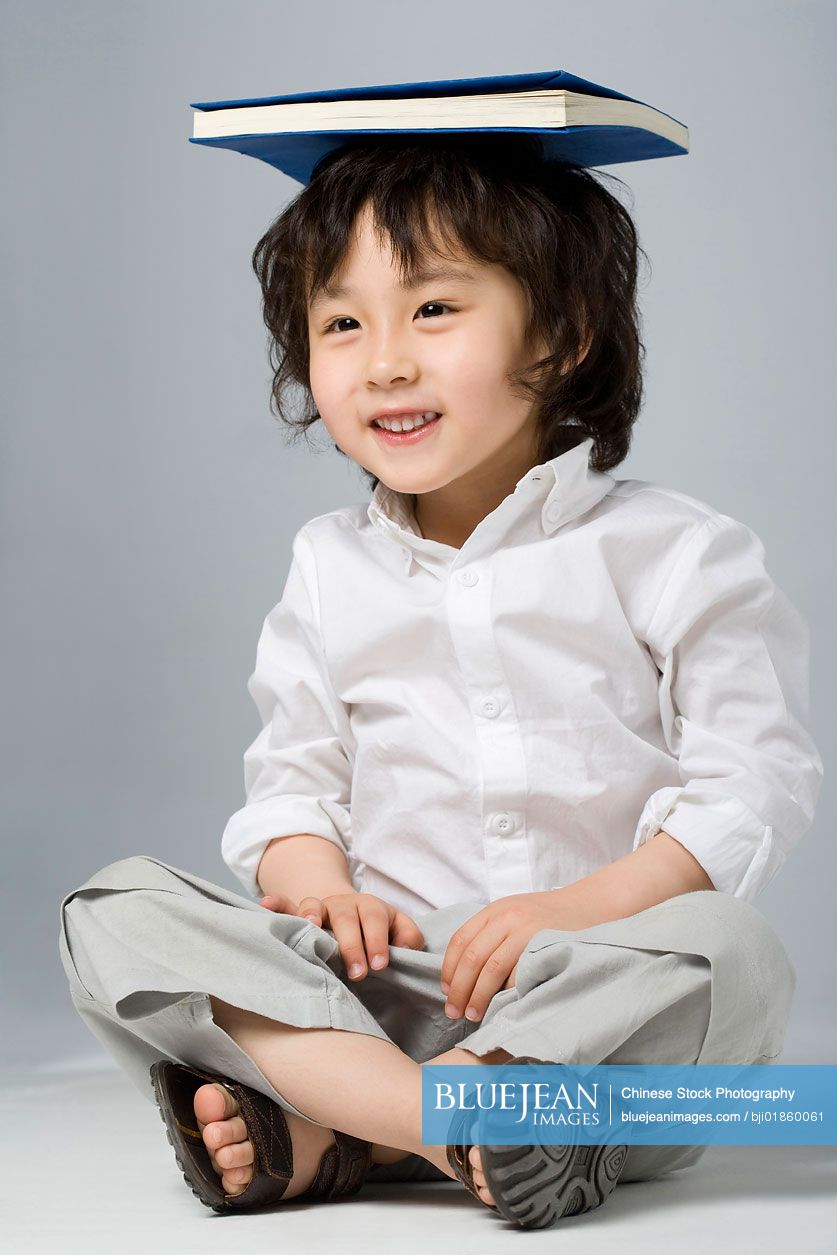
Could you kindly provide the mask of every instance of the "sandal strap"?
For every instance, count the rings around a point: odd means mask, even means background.
[[[266,1096],[245,1084],[217,1078],[236,1098],[254,1150],[254,1173],[248,1185],[240,1194],[226,1197],[226,1202],[232,1206],[256,1207],[276,1202],[282,1198],[293,1175],[293,1154],[291,1136],[282,1108]]]
[[[332,1130],[337,1143],[326,1150],[321,1159],[315,1179],[309,1189],[297,1197],[301,1199],[321,1197],[330,1200],[355,1194],[365,1182],[371,1165],[372,1144],[366,1140],[360,1139],[337,1130]]]
[[[480,1198],[473,1176],[473,1168],[469,1159],[469,1153],[473,1143],[462,1139],[465,1128],[471,1124],[473,1113],[465,1110],[461,1110],[455,1113],[448,1132],[449,1143],[446,1147],[446,1158],[458,1178],[475,1197]]]

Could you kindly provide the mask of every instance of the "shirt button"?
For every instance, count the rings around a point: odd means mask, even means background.
[[[500,713],[500,704],[495,697],[486,697],[480,704],[479,709],[481,714],[488,718],[494,718]]]
[[[513,831],[515,825],[513,817],[508,812],[500,812],[494,816],[491,822],[491,826],[493,831],[501,835],[505,835]]]
[[[558,519],[562,511],[562,507],[560,503],[554,502],[547,507],[546,514],[547,518],[551,521],[554,521]]]
[[[460,572],[458,577],[461,584],[468,586],[473,586],[478,582],[479,578],[478,573],[470,569]]]

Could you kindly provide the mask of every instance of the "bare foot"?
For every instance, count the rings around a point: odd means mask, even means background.
[[[487,1187],[485,1177],[482,1171],[480,1148],[476,1146],[472,1146],[469,1152],[469,1161],[473,1168],[474,1183],[478,1190],[480,1198],[489,1206],[496,1206],[494,1199]]]
[[[216,1083],[209,1083],[199,1087],[194,1096],[194,1111],[203,1140],[225,1192],[231,1196],[242,1193],[253,1177],[254,1153],[237,1100],[226,1088]],[[284,1110],[292,1143],[294,1172],[282,1199],[289,1199],[307,1190],[313,1182],[321,1159],[328,1147],[336,1144],[333,1132]]]
[[[469,1151],[469,1161],[473,1169],[474,1185],[478,1190],[480,1199],[487,1205],[497,1207],[493,1197],[487,1187],[481,1164],[480,1147],[472,1146]],[[442,1146],[429,1145],[422,1150],[422,1155],[452,1180],[459,1180],[453,1168],[447,1161],[446,1148]]]

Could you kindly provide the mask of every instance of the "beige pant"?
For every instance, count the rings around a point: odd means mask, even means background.
[[[627,918],[576,931],[541,930],[519,958],[515,987],[496,993],[478,1026],[446,1018],[440,985],[441,963],[450,935],[486,903],[460,902],[415,918],[427,942],[423,951],[390,945],[389,966],[351,984],[333,934],[302,918],[270,912],[250,899],[151,857],[136,855],[105,866],[61,902],[59,948],[74,1004],[86,1025],[152,1102],[149,1065],[165,1057],[249,1084],[291,1112],[301,1114],[213,1019],[208,994],[291,1026],[348,1029],[391,1041],[419,1063],[461,1044],[479,1056],[497,1049],[558,1063],[764,1063],[780,1056],[795,985],[795,972],[776,933],[753,905],[714,890],[684,894]],[[706,1146],[630,1146],[620,1181],[646,1179],[696,1163]],[[393,1165],[375,1167],[370,1180],[447,1179],[428,1161],[413,1155]]]

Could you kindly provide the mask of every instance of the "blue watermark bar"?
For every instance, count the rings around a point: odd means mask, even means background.
[[[422,1065],[422,1140],[423,1144],[518,1145],[626,1144],[633,1145],[837,1145],[837,1064],[633,1064],[505,1064],[497,1065]]]

